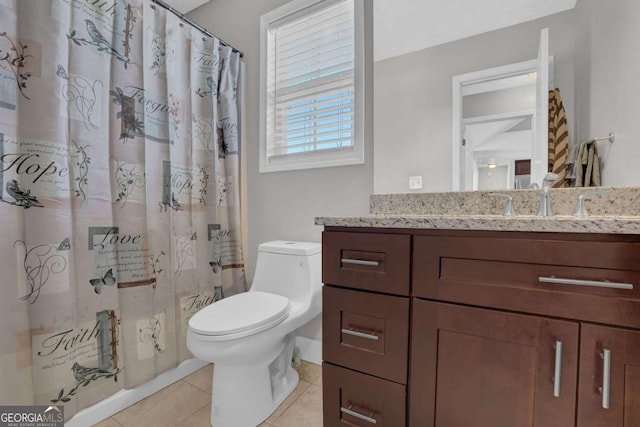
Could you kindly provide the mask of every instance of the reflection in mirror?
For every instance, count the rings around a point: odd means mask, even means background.
[[[460,158],[460,163],[454,161],[452,181],[462,190],[489,190],[527,188],[531,181],[530,167],[535,140],[534,135],[534,127],[536,111],[536,80],[537,74],[529,62],[522,66],[514,65],[461,76],[454,76],[453,83],[461,86],[459,102],[454,98],[454,126],[460,129],[461,141],[456,140],[458,136],[457,128],[453,130],[452,148]],[[521,166],[516,172],[516,163],[529,165],[525,175]],[[505,69],[515,70],[527,68],[523,71],[503,73]],[[543,150],[547,140],[542,140]],[[476,74],[482,76],[479,80],[475,78]],[[455,151],[456,145],[460,145],[460,149]],[[458,92],[454,89],[454,97]]]
[[[422,176],[423,192],[451,191],[454,187],[452,168],[452,97],[451,84],[453,76],[530,60],[537,56],[540,33],[543,28],[549,27],[549,55],[554,57],[553,87],[560,88],[566,114],[570,146],[577,146],[583,141],[616,133],[615,144],[605,140],[595,142],[599,153],[603,186],[640,186],[640,174],[636,173],[640,150],[637,140],[640,136],[640,84],[636,81],[640,71],[640,53],[636,45],[640,37],[640,3],[636,0],[577,0],[574,8],[507,27],[393,56],[385,56],[374,64],[374,193],[407,193],[409,176]],[[389,43],[403,46],[406,41],[395,39],[387,17],[374,17],[374,39],[383,38]],[[515,170],[512,176],[506,163],[499,171],[488,171],[483,165],[484,160],[475,160],[478,164],[477,184],[480,189],[482,173],[507,182],[513,175],[513,188],[517,185]],[[537,126],[527,118],[510,131],[524,131]],[[474,132],[470,127],[474,123],[465,123],[465,137]],[[475,102],[472,96],[465,97],[465,108]],[[405,2],[394,2],[393,8],[402,8]],[[430,31],[433,27],[423,25],[421,31]],[[385,32],[378,35],[380,20]],[[499,114],[495,110],[482,115]]]
[[[536,183],[547,173],[551,155],[555,157],[556,145],[551,137],[548,106],[549,100],[548,87],[553,83],[548,76],[553,75],[551,67],[554,62],[548,57],[549,36],[545,27],[541,32],[537,59],[455,76],[452,79],[452,176],[453,190],[483,190],[514,189],[526,180]],[[516,179],[515,161],[529,161],[529,177]],[[494,170],[485,171],[479,176],[479,168],[496,169],[499,165],[505,179],[501,183],[495,176]],[[564,168],[567,160],[566,148],[558,157],[558,168]],[[566,121],[563,128],[566,135]]]

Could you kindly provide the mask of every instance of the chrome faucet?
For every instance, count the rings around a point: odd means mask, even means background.
[[[503,215],[508,217],[512,216],[516,216],[516,212],[514,207],[513,206],[513,200],[512,196],[506,194],[496,193],[489,193],[488,196],[498,197],[506,199],[506,204]]]
[[[544,217],[553,215],[551,204],[550,189],[552,184],[558,180],[559,176],[553,173],[549,173],[543,178],[542,185],[542,192],[540,200],[537,216],[541,216]]]
[[[612,191],[611,188],[604,188],[606,189],[601,189],[590,191],[583,193],[578,196],[575,210],[572,216],[580,217],[584,217],[588,215],[588,213],[585,204],[585,200],[589,199],[595,195],[608,193]]]

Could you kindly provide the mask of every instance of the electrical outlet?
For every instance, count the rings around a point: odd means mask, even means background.
[[[409,179],[409,190],[417,190],[422,189],[422,176],[410,176]]]

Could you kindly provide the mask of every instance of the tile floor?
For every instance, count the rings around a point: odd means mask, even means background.
[[[94,427],[208,427],[211,407],[212,365],[208,365],[185,378],[165,388],[94,426]],[[299,369],[300,383],[294,391],[261,426],[266,427],[322,427],[322,378],[320,366],[303,361]]]

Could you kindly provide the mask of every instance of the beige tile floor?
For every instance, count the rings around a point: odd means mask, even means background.
[[[208,365],[185,378],[165,388],[94,426],[94,427],[208,427],[211,407],[211,394],[213,366]],[[303,361],[299,369],[300,383],[294,391],[261,426],[266,427],[322,427],[322,378],[320,366]]]

